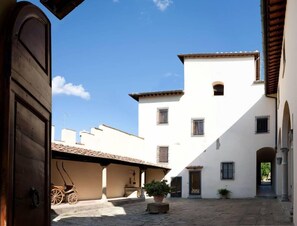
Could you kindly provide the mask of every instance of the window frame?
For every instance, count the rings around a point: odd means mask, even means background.
[[[266,115],[267,116],[256,116],[255,119],[255,133],[258,134],[262,134],[269,133],[270,131],[270,116]],[[262,120],[265,119],[267,120],[266,125],[267,123],[266,127],[266,130],[258,130],[258,120]]]
[[[227,161],[229,162],[221,162],[221,167],[220,171],[221,176],[221,180],[234,180],[235,178],[235,163],[231,161]],[[225,175],[224,166],[226,165],[227,167],[227,175]],[[229,169],[229,168],[232,164],[232,169]],[[232,170],[231,175],[228,174],[230,174],[230,170]]]
[[[191,136],[196,137],[200,137],[205,136],[205,119],[203,118],[195,118],[191,119]],[[195,123],[196,122],[198,123],[197,126],[199,128],[199,121],[202,121],[203,123],[203,133],[201,134],[199,134],[199,129],[198,129],[198,133],[196,135],[195,131],[197,130],[194,129]]]
[[[169,108],[157,108],[157,125],[168,125],[169,123]],[[166,119],[168,120],[161,120],[161,113],[162,111],[166,111],[167,113],[167,117]]]
[[[169,146],[158,146],[157,149],[157,162],[162,164],[166,164],[169,163]],[[167,150],[166,149],[167,153],[167,159],[165,160],[162,159],[165,157],[160,158],[160,156],[161,152],[160,152],[162,148],[166,148]],[[164,149],[163,151],[165,151]]]

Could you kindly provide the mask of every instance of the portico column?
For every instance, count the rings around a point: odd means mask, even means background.
[[[289,149],[287,148],[281,148],[282,154],[283,152],[282,163],[283,172],[282,183],[282,196],[281,201],[289,201],[288,196],[288,153]]]
[[[145,176],[146,170],[142,169],[140,169],[140,175],[141,173],[140,178],[140,182],[141,192],[140,197],[143,197],[141,198],[145,197],[144,194],[144,189],[143,189],[145,182]]]
[[[104,200],[108,199],[107,198],[107,165],[101,165],[102,167],[102,195],[101,199]]]

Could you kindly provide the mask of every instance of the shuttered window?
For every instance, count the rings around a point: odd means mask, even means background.
[[[168,109],[158,109],[157,122],[159,124],[168,124]]]
[[[204,119],[195,119],[193,120],[192,121],[192,135],[204,135]]]
[[[221,165],[221,179],[228,179],[226,180],[230,179],[234,179],[234,162],[222,162]]]
[[[164,147],[164,146],[162,147],[158,147],[158,162],[163,163],[168,163],[168,147]]]

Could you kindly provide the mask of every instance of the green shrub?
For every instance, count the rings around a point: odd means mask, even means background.
[[[150,183],[148,183],[144,184],[144,188],[149,196],[165,196],[169,193],[171,189],[169,185],[165,182],[167,182],[167,180],[157,181],[154,180]]]
[[[218,194],[220,194],[222,196],[228,197],[228,195],[232,192],[226,188],[220,188],[222,189],[218,189]]]

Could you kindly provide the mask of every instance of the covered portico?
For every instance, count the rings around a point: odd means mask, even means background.
[[[70,146],[56,143],[52,143],[52,175],[51,182],[56,185],[60,185],[64,183],[56,167],[57,162],[63,161],[66,169],[71,177],[78,191],[79,200],[105,199],[109,198],[128,197],[144,197],[142,188],[145,183],[153,179],[157,180],[164,177],[170,169],[161,165],[147,162],[142,160],[111,154],[85,149],[78,146]]]

